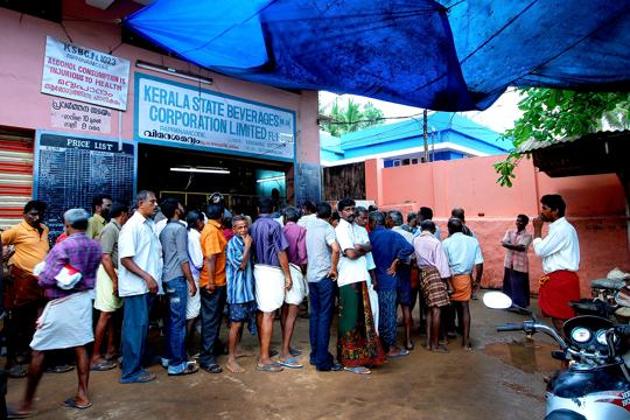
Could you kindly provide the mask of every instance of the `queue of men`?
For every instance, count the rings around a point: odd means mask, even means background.
[[[201,370],[214,375],[223,372],[218,357],[228,351],[226,369],[236,374],[245,370],[237,361],[244,329],[257,336],[260,345],[256,370],[271,373],[304,368],[303,351],[291,345],[300,306],[308,296],[310,350],[307,361],[319,371],[346,371],[365,376],[388,360],[405,357],[414,349],[411,312],[420,293],[421,327],[426,330],[426,350],[446,353],[448,341],[457,331],[466,350],[472,350],[470,304],[483,276],[483,256],[479,242],[465,222],[464,209],[454,209],[447,223],[448,236],[442,240],[431,209],[425,206],[405,219],[400,212],[359,209],[351,198],[337,202],[338,222],[329,203],[306,203],[303,213],[292,207],[285,208],[278,219],[274,201],[262,198],[255,221],[244,215],[228,216],[222,195],[213,194],[205,211],[188,211],[176,199],[166,198],[159,206],[162,222],[154,222],[159,207],[154,192],[140,191],[132,209],[105,196],[95,197],[92,217],[84,209],[70,209],[64,214],[65,232],[49,252],[48,229],[41,223],[46,203],[31,201],[24,208],[24,222],[2,233],[2,244],[16,247],[11,260],[10,314],[6,329],[10,339],[7,369],[12,377],[28,376],[24,399],[11,413],[14,419],[30,416],[36,388],[44,370],[44,352],[73,349],[78,379],[78,392],[63,403],[70,408],[89,408],[88,385],[90,371],[107,371],[121,364],[120,384],[153,382],[157,375],[145,369],[158,355],[169,376],[191,375]],[[555,323],[573,316],[567,301],[579,298],[576,272],[580,261],[576,232],[564,217],[566,205],[559,195],[543,196],[541,216],[534,221],[534,238],[526,232],[527,216],[518,215],[515,231],[507,231],[500,245],[506,248],[504,291],[512,296],[517,311],[529,305],[527,250],[531,242],[542,259],[546,276],[541,280],[540,307]],[[159,300],[163,309],[157,311],[164,327],[164,354],[156,355],[147,343],[152,314]],[[328,351],[336,307],[338,312],[336,356]],[[280,320],[282,343],[277,350],[270,348],[276,317]],[[197,357],[191,340],[196,322],[200,322],[200,350]],[[397,335],[399,305],[405,333],[401,344]],[[227,344],[219,339],[224,317],[228,324]],[[545,222],[551,223],[549,234],[543,240],[540,226]],[[92,328],[92,307],[98,316],[94,332]],[[120,332],[115,318],[123,312]],[[23,367],[29,360],[28,373]]]

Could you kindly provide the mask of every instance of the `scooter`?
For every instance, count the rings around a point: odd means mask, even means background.
[[[519,323],[509,323],[498,326],[496,331],[522,331],[531,336],[539,332],[545,333],[557,342],[561,350],[552,351],[552,358],[568,362],[568,368],[556,372],[547,383],[546,397],[546,420],[630,420],[630,376],[622,355],[630,349],[626,340],[630,337],[630,325],[616,325],[608,319],[590,315],[578,316],[566,321],[563,326],[564,339],[553,328],[538,322],[532,315],[532,319]],[[506,309],[512,307],[512,302],[508,295],[495,291],[484,294],[483,301],[485,306],[495,309]]]

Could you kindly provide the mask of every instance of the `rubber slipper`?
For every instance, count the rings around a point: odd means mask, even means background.
[[[107,371],[113,369],[117,366],[117,363],[111,360],[103,360],[99,362],[90,366],[90,370],[93,371]]]
[[[66,407],[70,408],[74,408],[82,410],[89,408],[93,405],[90,401],[88,404],[82,405],[78,404],[75,399],[71,397],[65,400],[64,399],[63,405]]]
[[[11,368],[7,371],[7,375],[11,378],[22,378],[27,376],[27,369],[25,366],[21,365],[16,365]]]
[[[437,347],[432,349],[431,351],[439,353],[449,353],[449,351],[446,347],[442,345],[438,345]]]
[[[290,357],[290,358],[284,360],[280,359],[275,360],[276,363],[281,366],[292,369],[299,369],[304,367],[304,365],[298,361],[298,359],[294,357]]]
[[[302,350],[290,347],[289,350],[290,355],[294,357],[300,356],[304,353],[303,352]]]
[[[282,367],[275,363],[267,364],[262,364],[258,363],[256,369],[257,371],[266,372],[272,372],[272,373],[284,371]]]
[[[389,354],[385,356],[389,359],[395,359],[405,357],[409,355],[410,353],[408,350],[404,349],[400,349],[398,352],[390,355]]]
[[[27,418],[33,415],[33,411],[19,411],[16,409],[9,407],[7,409],[7,419],[22,419]]]
[[[55,373],[59,374],[68,372],[74,370],[74,366],[68,365],[60,365],[56,366],[50,367],[45,370],[46,373]]]
[[[405,349],[409,351],[410,351],[414,350],[415,346],[415,343],[409,343],[405,344]]]
[[[371,374],[371,370],[367,368],[362,366],[357,366],[359,367],[344,367],[344,370],[355,374],[363,375],[367,375]]]

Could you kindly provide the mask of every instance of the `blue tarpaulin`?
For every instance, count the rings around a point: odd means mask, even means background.
[[[587,2],[576,0],[553,1],[479,0],[461,1],[399,0],[158,0],[125,20],[126,27],[184,59],[209,69],[243,79],[284,88],[321,90],[361,95],[409,105],[448,111],[486,109],[509,86],[547,86],[578,89],[628,90],[630,86],[630,1],[591,0]]]

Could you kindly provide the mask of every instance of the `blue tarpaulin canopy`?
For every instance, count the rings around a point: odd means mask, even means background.
[[[630,83],[630,1],[474,0],[467,1],[397,0],[159,0],[125,19],[127,27],[158,45],[195,64],[242,79],[290,89],[307,89],[356,94],[398,103],[438,110],[455,111],[488,108],[508,86],[546,86],[562,88],[604,90],[629,90]]]

